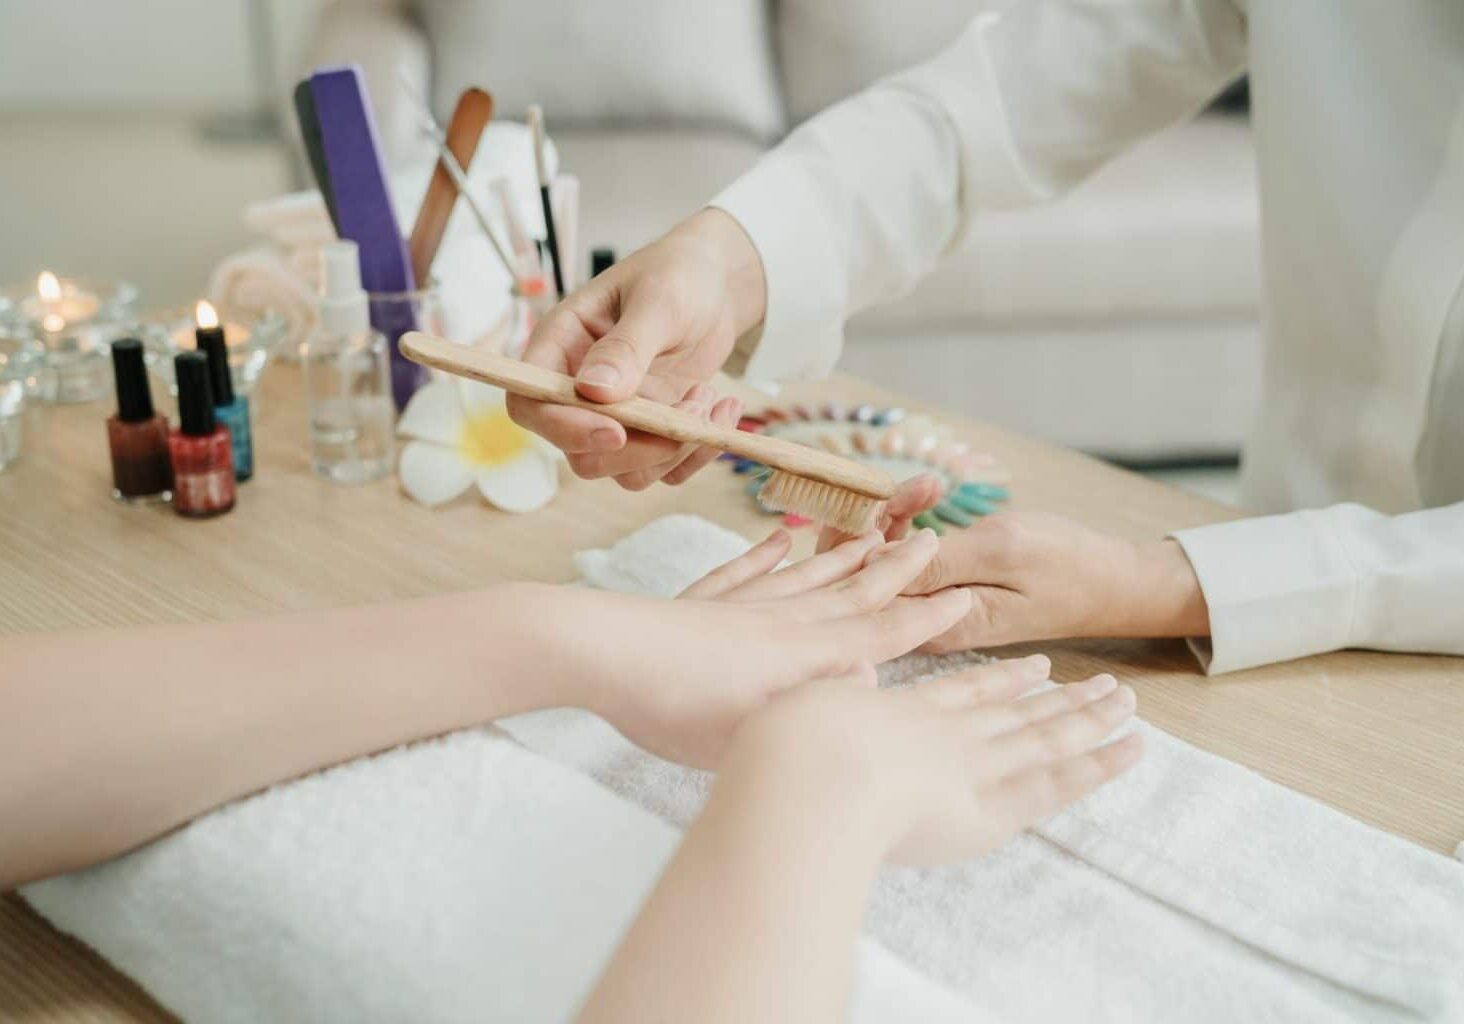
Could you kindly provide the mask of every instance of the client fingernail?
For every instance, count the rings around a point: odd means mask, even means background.
[[[1091,679],[1088,684],[1095,695],[1105,695],[1117,687],[1117,681],[1114,676],[1107,674],[1102,674]]]
[[[1051,667],[1050,659],[1046,655],[1037,654],[1024,658],[1021,666],[1024,674],[1037,678],[1044,678],[1049,674]]]
[[[582,370],[578,378],[581,383],[595,386],[612,387],[618,383],[620,379],[619,371],[613,366],[606,364],[596,364]]]

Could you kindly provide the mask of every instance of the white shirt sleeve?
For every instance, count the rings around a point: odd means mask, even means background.
[[[711,203],[738,219],[760,253],[767,280],[767,310],[746,376],[768,381],[820,376],[832,370],[842,347],[844,319],[862,308],[903,295],[961,240],[981,210],[1026,205],[1054,196],[1143,135],[1194,113],[1245,65],[1245,18],[1233,0],[1043,0],[979,15],[947,49],[920,66],[880,82],[809,120]]]
[[[1190,643],[1209,673],[1216,674],[1343,648],[1464,655],[1464,502],[1391,517],[1354,504],[1198,527],[1173,534],[1192,563],[1209,607],[1212,637]]]

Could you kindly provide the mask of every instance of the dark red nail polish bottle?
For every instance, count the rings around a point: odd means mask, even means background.
[[[181,516],[207,517],[225,513],[234,507],[236,494],[231,441],[228,430],[216,422],[207,358],[202,352],[192,351],[175,356],[175,372],[178,390],[179,427],[168,437],[174,476],[173,506]]]
[[[143,356],[143,346],[137,338],[125,338],[114,342],[111,347],[118,409],[107,424],[114,485],[113,498],[121,501],[138,502],[167,500],[172,486],[172,474],[168,443],[168,419],[154,411]]]

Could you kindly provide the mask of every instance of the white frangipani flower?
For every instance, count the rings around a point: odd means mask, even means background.
[[[398,468],[399,482],[410,497],[424,505],[435,506],[459,497],[475,480],[483,497],[500,509],[513,512],[533,511],[547,504],[557,491],[559,454],[549,443],[514,423],[506,412],[505,393],[494,386],[453,377],[438,377],[413,394],[398,423],[398,434],[410,439],[401,450]]]

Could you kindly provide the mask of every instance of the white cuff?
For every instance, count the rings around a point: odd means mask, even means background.
[[[1191,562],[1209,608],[1211,638],[1189,641],[1208,674],[1218,674],[1347,647],[1353,642],[1359,578],[1326,511],[1311,511],[1248,519],[1185,530],[1173,534]]]
[[[749,381],[768,383],[827,376],[837,362],[842,348],[846,301],[843,287],[831,287],[831,280],[844,276],[844,257],[834,250],[834,240],[844,234],[821,222],[818,183],[796,158],[776,149],[709,203],[735,218],[751,240],[761,260],[766,282],[766,308],[759,339],[743,373]]]

